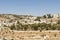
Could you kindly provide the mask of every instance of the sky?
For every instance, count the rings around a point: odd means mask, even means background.
[[[30,15],[39,16],[47,14],[56,14],[60,13],[60,0],[0,0],[0,14],[5,14],[3,13],[8,14],[12,14],[25,15]]]

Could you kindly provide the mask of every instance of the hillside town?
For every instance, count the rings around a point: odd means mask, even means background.
[[[60,40],[60,15],[58,14],[52,14],[54,15],[49,14],[41,16],[36,16],[26,15],[22,15],[8,14],[0,14],[0,40],[29,40],[27,39],[32,40]]]
[[[24,25],[25,24],[30,24],[39,23],[43,23],[50,24],[48,23],[57,24],[58,20],[60,20],[60,15],[58,14],[49,15],[53,17],[48,18],[48,17],[49,16],[45,15],[47,17],[41,16],[36,16],[24,15],[18,15],[20,16],[16,15],[12,15],[6,14],[1,14],[0,17],[0,26],[7,25],[5,26],[10,26],[17,23],[17,21],[18,21]]]

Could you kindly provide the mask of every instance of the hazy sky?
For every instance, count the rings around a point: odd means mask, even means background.
[[[25,14],[38,16],[43,15],[49,13],[53,13],[51,14],[57,13],[55,14],[60,13],[60,0],[0,0],[0,13],[7,13],[11,14],[9,13],[16,14],[24,14],[25,16]]]

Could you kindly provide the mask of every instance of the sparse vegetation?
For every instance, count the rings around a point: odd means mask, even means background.
[[[9,21],[9,24],[11,22],[12,23],[13,22],[13,24],[11,26],[7,26],[8,23],[8,20],[7,20],[7,24],[6,25],[3,25],[4,27],[7,27],[10,28],[11,30],[24,30],[24,31],[27,31],[27,30],[34,30],[34,31],[40,30],[41,32],[42,30],[60,30],[60,20],[58,20],[57,24],[53,24],[53,25],[51,25],[53,21],[52,21],[52,19],[51,20],[49,20],[50,18],[53,18],[53,16],[51,14],[48,14],[43,16],[44,17],[44,19],[41,19],[42,17],[39,16],[38,17],[28,16],[28,15],[13,15],[13,14],[8,14],[6,15],[6,14],[1,14],[0,17],[7,18],[8,19],[9,18],[10,19],[11,18],[11,15],[13,19],[12,19]],[[48,24],[47,23],[44,23],[48,19],[51,23]],[[41,20],[43,21],[43,23],[40,23]],[[38,23],[33,23],[38,21]],[[32,24],[29,24],[30,22],[32,22]],[[17,23],[15,23],[15,21],[17,21]],[[24,24],[22,22],[23,22],[27,24]],[[46,19],[45,21],[44,19]],[[45,18],[48,17],[48,18]],[[17,19],[15,20],[15,19]],[[23,19],[23,21],[22,20]],[[6,22],[4,21],[6,23]],[[35,19],[34,19],[35,18]],[[26,20],[25,19],[26,19]],[[25,21],[24,21],[25,20]],[[33,20],[33,21],[32,20]],[[13,22],[14,21],[14,22]],[[22,22],[21,22],[22,21]],[[20,23],[21,22],[21,23]]]
[[[40,18],[42,17],[38,17],[34,20],[36,21],[40,21]]]
[[[39,24],[34,23],[36,24],[31,24],[27,25],[29,24],[25,25],[20,24],[14,25],[13,25],[9,28],[12,30],[23,30],[27,31],[28,29],[36,31],[39,30],[43,31],[41,30],[60,30],[60,24],[54,24],[54,25],[43,23],[37,23]]]

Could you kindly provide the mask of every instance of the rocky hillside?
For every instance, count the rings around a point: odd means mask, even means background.
[[[43,17],[37,16],[25,15],[20,15],[8,14],[0,14],[0,27],[6,27],[11,29],[12,30],[27,31],[32,31],[30,30],[34,31],[38,31],[39,29],[39,31],[46,30],[60,30],[60,19],[59,21],[60,18],[56,17],[58,18],[51,17],[49,13],[48,18],[46,18],[45,14]]]
[[[60,31],[56,30],[54,31],[48,30],[50,31],[41,31],[43,32],[35,31],[22,31],[10,30],[6,28],[4,29],[0,29],[0,40],[60,40]]]

